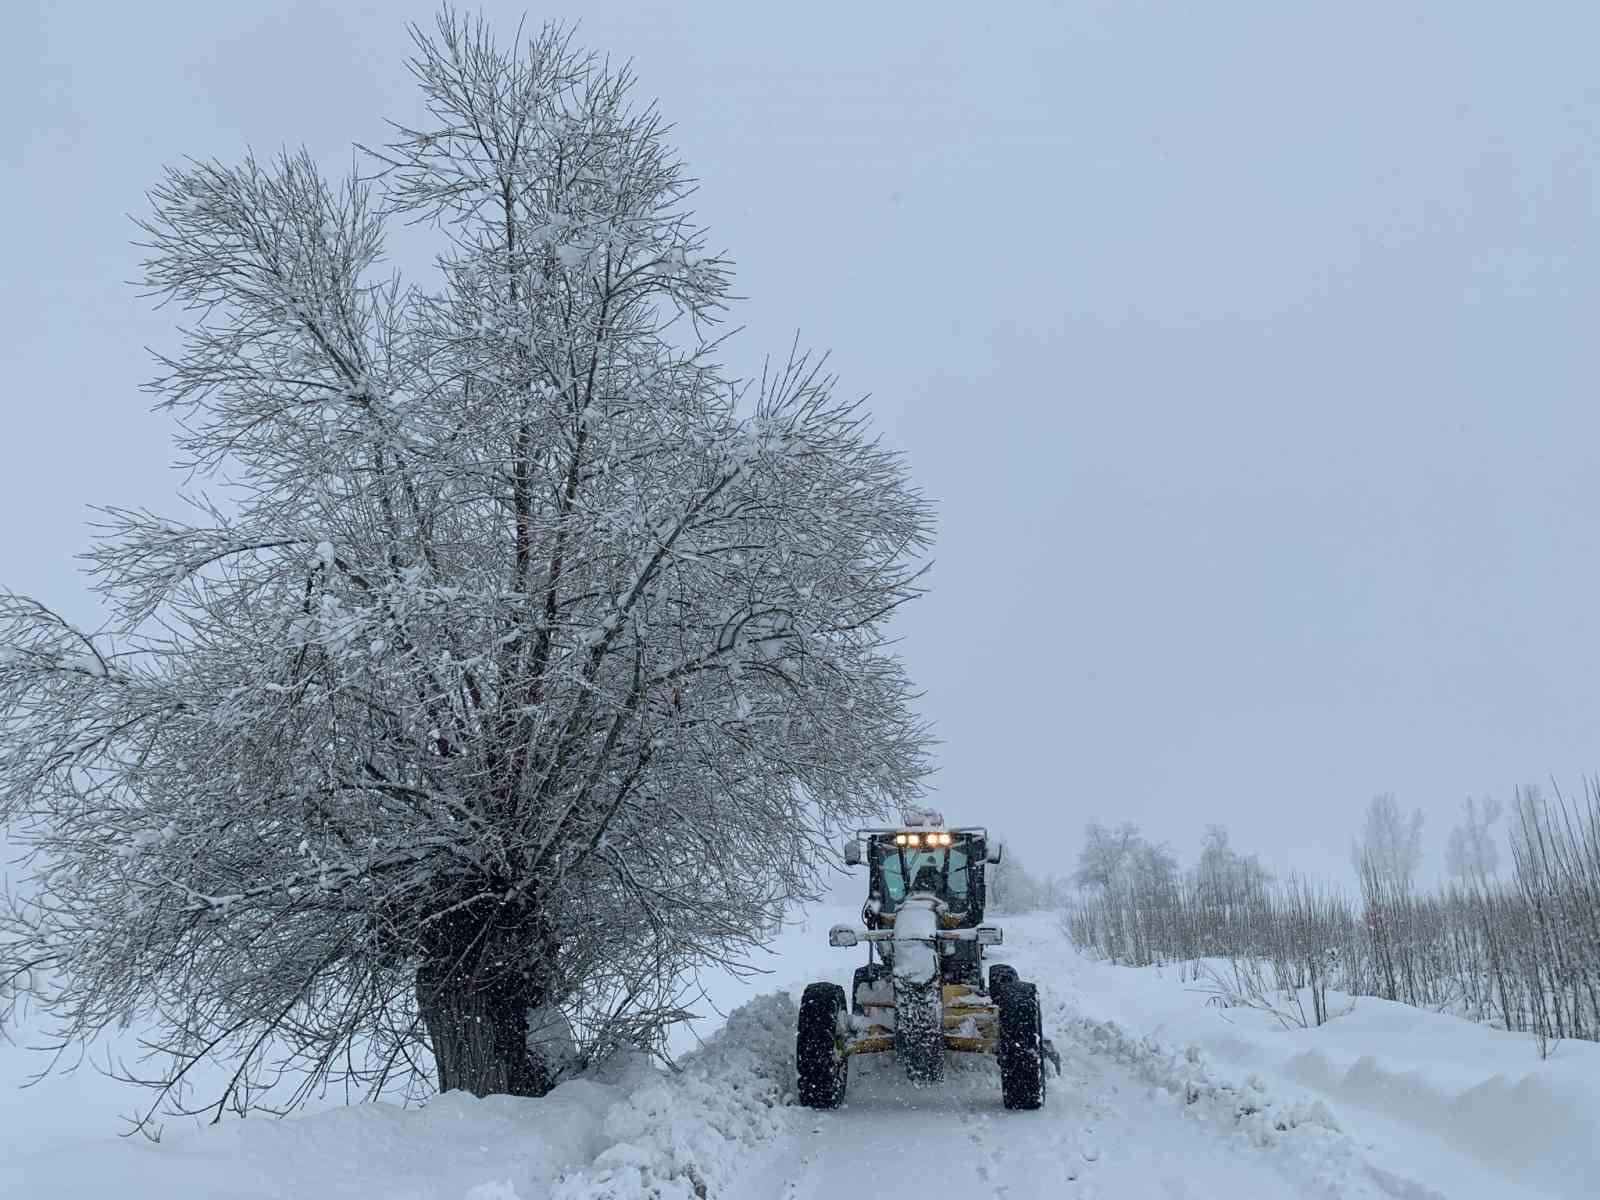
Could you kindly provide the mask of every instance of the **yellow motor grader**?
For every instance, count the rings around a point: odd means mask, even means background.
[[[844,948],[866,942],[869,962],[855,971],[849,1000],[838,983],[808,984],[800,1005],[796,1049],[799,1099],[812,1108],[835,1108],[846,1096],[850,1058],[865,1053],[892,1052],[912,1082],[932,1084],[942,1078],[947,1051],[994,1054],[999,1062],[1004,1107],[1036,1110],[1046,1097],[1044,1060],[1060,1061],[1043,1035],[1037,990],[1008,965],[997,964],[984,971],[984,948],[1003,942],[1000,928],[983,924],[985,867],[1001,862],[1002,848],[982,827],[946,828],[940,813],[908,813],[903,826],[860,830],[844,851],[847,865],[868,865],[869,877],[862,929],[840,924],[829,931],[830,945]]]

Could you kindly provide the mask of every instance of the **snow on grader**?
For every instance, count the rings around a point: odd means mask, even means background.
[[[986,866],[1000,863],[1003,848],[981,827],[946,828],[939,813],[909,813],[902,827],[863,829],[845,848],[846,865],[869,867],[868,896],[862,912],[864,930],[838,924],[828,933],[831,946],[868,945],[868,962],[855,970],[850,998],[837,983],[817,982],[804,989],[795,1048],[800,1103],[815,1108],[836,1108],[845,1098],[851,1057],[891,1051],[911,1082],[925,1085],[942,1079],[947,1051],[993,1054],[998,1061],[1005,1108],[1038,1109],[1046,1096],[1045,1060],[1060,1064],[1051,1043],[1044,1038],[1036,986],[1019,980],[1014,967],[997,963],[984,972],[984,949],[1002,943],[1001,929],[983,923]]]

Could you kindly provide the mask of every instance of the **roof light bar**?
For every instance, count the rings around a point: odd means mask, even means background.
[[[902,847],[948,847],[954,845],[955,837],[948,832],[931,831],[924,834],[903,832],[896,833],[893,838],[893,844]]]

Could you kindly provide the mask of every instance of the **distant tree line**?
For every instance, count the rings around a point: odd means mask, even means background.
[[[1330,996],[1376,996],[1535,1034],[1542,1054],[1561,1038],[1600,1040],[1600,781],[1590,781],[1580,802],[1528,785],[1515,793],[1509,832],[1511,872],[1502,878],[1493,827],[1503,813],[1497,801],[1469,799],[1446,847],[1450,880],[1428,891],[1417,887],[1423,815],[1403,815],[1391,794],[1373,798],[1352,854],[1360,888],[1357,895],[1292,874],[1275,877],[1230,845],[1226,829],[1212,825],[1195,868],[1181,872],[1168,848],[1144,840],[1136,826],[1088,826],[1074,881],[1079,887],[1064,907],[1064,926],[1077,947],[1126,965],[1191,964],[1196,978],[1210,979],[1219,1002],[1267,1008],[1294,1024],[1321,1024],[1331,1016]]]

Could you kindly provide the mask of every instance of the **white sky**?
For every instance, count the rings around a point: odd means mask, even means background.
[[[1600,502],[1594,475],[1600,298],[1598,8],[1591,3],[1063,3],[541,5],[533,16],[582,16],[581,42],[633,60],[703,184],[699,211],[738,263],[746,326],[732,359],[745,367],[801,338],[831,350],[845,390],[862,393],[942,515],[933,594],[900,621],[906,656],[945,741],[939,785],[950,818],[1002,826],[1033,865],[1073,856],[1084,821],[1132,819],[1191,854],[1205,822],[1223,822],[1272,865],[1343,877],[1361,806],[1377,790],[1426,809],[1431,867],[1462,798],[1553,776],[1566,787],[1599,768],[1592,604]],[[0,81],[7,127],[1,284],[0,581],[92,621],[94,604],[74,570],[90,502],[171,507],[167,428],[137,389],[171,321],[136,296],[131,214],[165,162],[306,143],[336,172],[350,145],[416,113],[402,21],[432,19],[431,3],[11,4]],[[520,8],[485,6],[509,35]]]

